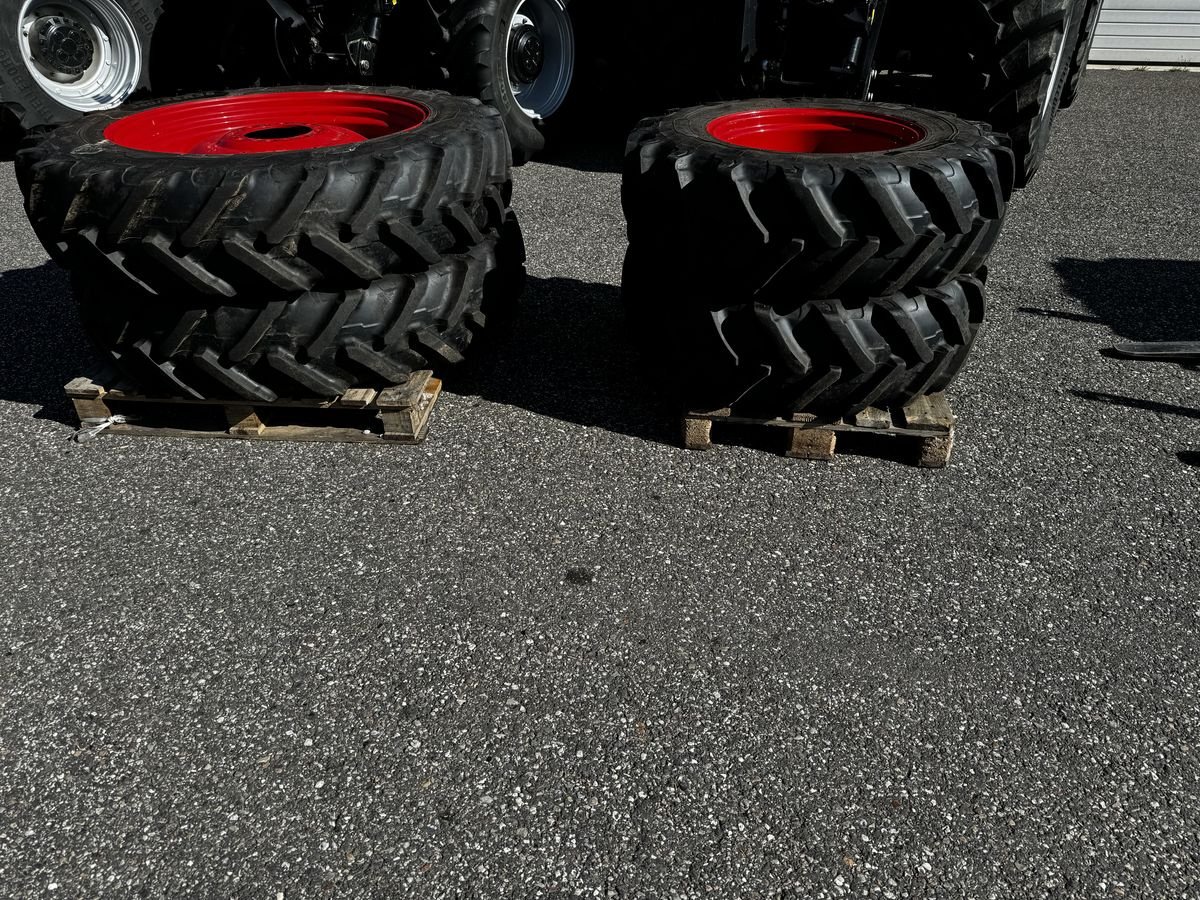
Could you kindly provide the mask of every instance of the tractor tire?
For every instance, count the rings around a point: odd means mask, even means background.
[[[31,133],[74,120],[86,113],[114,108],[149,86],[149,60],[152,37],[163,6],[161,0],[15,0],[0,0],[0,114],[11,118],[22,131]]]
[[[1084,13],[1076,50],[1060,104],[1060,109],[1070,108],[1078,97],[1083,79],[1086,72],[1090,55],[1096,36],[1101,13],[1103,0],[1089,0]]]
[[[919,396],[945,390],[962,371],[984,321],[986,268],[934,288],[911,289],[888,296],[851,300],[835,298],[774,305],[730,298],[726,306],[696,304],[690,293],[701,286],[668,271],[642,247],[631,245],[625,261],[622,295],[628,317],[642,326],[643,345],[650,348],[661,380],[687,408],[701,410],[736,407],[743,413],[777,416],[805,412],[833,421],[871,406],[905,404]]]
[[[1012,156],[1001,140],[981,126],[943,114],[904,107],[847,100],[752,100],[690,108],[643,121],[630,137],[625,160],[623,200],[631,243],[658,243],[680,250],[704,266],[723,292],[790,297],[798,290],[813,298],[889,294],[915,286],[936,286],[981,268],[998,237],[1012,189]],[[840,126],[894,129],[899,146],[875,150],[823,152],[820,146],[791,152],[753,147],[757,117],[775,115],[826,118],[831,129]],[[750,142],[736,142],[739,127],[749,128]],[[728,138],[713,134],[723,128],[731,129]]]
[[[778,383],[785,368],[806,388],[791,398],[840,415],[890,396],[943,384],[960,367],[982,314],[982,290],[972,293],[1002,226],[1014,176],[1010,150],[984,128],[941,113],[854,101],[736,101],[679,111],[643,122],[629,140],[622,193],[630,240],[624,282],[626,305],[648,347],[665,348],[688,404],[727,406],[758,384]],[[788,338],[802,323],[820,340],[842,342],[857,368],[836,361],[837,355]],[[775,350],[792,359],[770,361]]]
[[[487,312],[515,295],[523,274],[524,249],[511,209],[510,154],[499,115],[476,100],[398,88],[294,88],[273,91],[238,91],[98,114],[62,128],[18,156],[17,173],[35,231],[53,257],[73,272],[89,334],[139,382],[193,396],[234,396],[263,400],[285,393],[331,396],[350,386],[391,382],[410,367],[455,362]]]
[[[521,165],[544,148],[546,122],[560,112],[570,93],[577,64],[576,33],[568,0],[457,0],[446,6],[441,18],[448,42],[443,63],[452,92],[476,97],[500,111],[512,146],[514,164]]]
[[[993,129],[1008,136],[1017,161],[1017,187],[1026,187],[1043,163],[1050,141],[1054,120],[1067,87],[1085,11],[1084,0],[895,0],[886,13],[887,27],[893,30],[880,56],[884,66],[918,70],[932,75],[932,79],[901,79],[893,83],[886,76],[876,83],[874,97],[887,101],[918,102],[970,119],[987,122]]]
[[[384,386],[403,382],[414,370],[433,369],[442,372],[462,362],[469,347],[493,317],[504,315],[523,285],[524,249],[519,226],[510,213],[502,229],[459,252],[449,253],[423,271],[383,277],[356,289],[285,294],[269,300],[236,299],[217,303],[195,295],[156,298],[79,270],[73,273],[74,290],[87,332],[110,352],[121,372],[153,392],[194,398],[233,397],[260,402],[307,396],[336,397],[355,385]]]

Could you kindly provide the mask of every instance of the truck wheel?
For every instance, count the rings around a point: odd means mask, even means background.
[[[885,66],[931,74],[932,79],[890,81],[886,76],[878,81],[874,95],[879,99],[919,103],[950,111],[971,120],[986,121],[997,131],[1008,135],[1017,159],[1017,187],[1026,187],[1040,166],[1049,145],[1054,119],[1068,83],[1084,11],[1084,0],[894,0],[885,16],[885,44],[881,57]]]
[[[491,309],[514,297],[524,271],[520,231],[511,215],[509,153],[499,115],[474,100],[401,88],[348,88],[238,91],[93,115],[61,128],[17,158],[17,172],[34,229],[53,257],[72,271],[89,335],[142,384],[192,396],[234,396],[267,401],[281,395],[335,395],[351,385],[394,383],[415,367],[455,363]]]
[[[1002,226],[1014,176],[1011,152],[983,127],[939,113],[861,101],[737,101],[679,111],[642,123],[630,139],[622,187],[630,241],[624,280],[625,301],[647,344],[668,356],[688,404],[726,406],[757,385],[778,384],[785,370],[795,376],[786,386],[792,401],[839,413],[945,382],[960,367],[982,313],[982,291],[971,293]],[[857,369],[837,361],[848,351]]]
[[[545,146],[544,125],[562,108],[570,92],[576,68],[576,40],[568,0],[460,0],[450,6],[446,16],[450,43],[445,64],[453,91],[477,97],[500,111],[512,145],[514,162],[521,165]]]
[[[161,0],[0,0],[0,104],[25,132],[67,122],[83,114],[116,107],[148,84],[148,60],[152,33],[161,12]]]
[[[1089,0],[1084,14],[1076,50],[1060,104],[1060,109],[1066,109],[1073,105],[1078,96],[1096,35],[1102,8],[1102,0]]]

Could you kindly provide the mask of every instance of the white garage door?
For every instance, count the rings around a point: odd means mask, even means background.
[[[1200,64],[1200,0],[1104,0],[1103,10],[1091,56],[1092,62],[1127,63],[1143,63],[1165,65]]]

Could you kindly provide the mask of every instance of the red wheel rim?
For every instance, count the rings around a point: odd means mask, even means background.
[[[225,155],[287,152],[342,146],[411,130],[424,122],[430,115],[428,108],[411,101],[376,94],[322,91],[250,94],[181,102],[148,109],[114,121],[104,130],[107,141],[131,149],[156,153],[190,155]]]
[[[915,124],[888,116],[844,110],[820,108],[785,108],[762,109],[722,116],[711,121],[707,130],[712,137],[727,143],[751,149],[799,154],[836,154],[881,152],[909,146],[925,137],[925,132]]]

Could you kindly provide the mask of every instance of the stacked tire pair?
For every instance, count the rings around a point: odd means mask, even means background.
[[[350,87],[244,91],[186,99],[164,106],[132,106],[65,126],[18,158],[18,175],[34,229],[53,257],[70,270],[87,333],[143,388],[172,396],[231,397],[267,402],[283,397],[336,396],[351,387],[400,383],[414,370],[456,364],[491,315],[504,311],[521,289],[524,274],[522,234],[511,210],[510,151],[499,115],[475,101],[434,92]]]
[[[650,352],[690,409],[755,408],[773,415],[804,410],[830,419],[944,389],[960,371],[984,319],[985,264],[1001,228],[1015,176],[1012,151],[984,127],[941,113],[863,102],[778,100],[728,103],[679,111],[642,123],[629,140],[622,195],[630,234],[622,290],[628,312]]]

